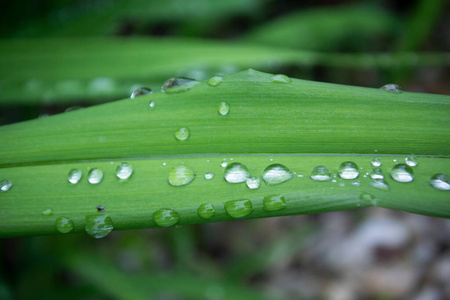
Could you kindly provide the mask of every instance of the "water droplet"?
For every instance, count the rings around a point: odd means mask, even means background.
[[[264,197],[263,202],[263,207],[264,211],[275,211],[283,209],[286,207],[286,201],[283,195],[270,195],[272,196],[268,196]]]
[[[105,210],[104,206],[100,205],[96,206],[97,211],[99,212],[103,212]]]
[[[389,190],[390,188],[389,184],[383,179],[373,179],[372,181],[371,179],[370,186],[371,186],[378,189],[383,190]]]
[[[230,110],[230,106],[225,102],[221,102],[219,106],[219,114],[223,116],[227,115],[228,114]]]
[[[195,178],[195,174],[193,169],[189,167],[182,165],[178,165],[171,169],[169,173],[168,181],[170,185],[175,186],[181,186],[186,185],[192,182]]]
[[[351,185],[356,186],[360,186],[360,184],[361,184],[359,180],[357,180],[351,183],[353,184]]]
[[[228,214],[229,215],[234,218],[240,218],[244,217],[248,215],[253,211],[252,204],[250,200],[245,199],[243,200],[238,200],[228,201],[225,205],[225,209]]]
[[[371,179],[384,179],[384,173],[382,169],[377,167],[378,168],[374,168],[370,171],[370,175]]]
[[[215,210],[214,206],[210,203],[206,203],[201,205],[200,205],[197,211],[197,213],[200,218],[207,219],[211,219],[215,214]]]
[[[109,215],[103,214],[97,214],[93,215],[87,215],[85,219],[86,220],[85,229],[86,233],[90,236],[94,238],[102,238],[106,236],[112,231],[114,227],[112,221],[112,220]]]
[[[401,87],[399,85],[395,84],[387,84],[383,86],[380,89],[390,92],[397,93],[402,93],[403,91]]]
[[[153,91],[151,89],[144,87],[140,87],[142,88],[139,88],[134,91],[133,92],[130,97],[132,99],[134,99],[139,96],[144,95],[151,94]]]
[[[312,171],[311,175],[311,179],[318,181],[328,181],[332,179],[332,175],[330,171],[327,167],[323,166],[316,166]]]
[[[271,76],[271,82],[282,83],[291,83],[292,81],[292,79],[287,76],[283,74],[278,74]]]
[[[299,178],[303,178],[305,176],[302,174],[298,174],[297,177]]]
[[[208,81],[207,83],[211,86],[215,87],[222,83],[223,81],[223,77],[221,76],[218,75],[211,77]]]
[[[200,81],[197,81],[193,79],[182,77],[176,77],[168,79],[163,85],[162,88],[162,92],[169,93],[167,94],[173,93],[177,93],[184,92],[189,90],[196,85],[200,83]]]
[[[128,179],[133,173],[133,168],[130,164],[126,163],[120,163],[117,167],[115,171],[116,176],[120,179]]]
[[[269,185],[273,185],[282,183],[292,179],[293,175],[291,171],[285,166],[281,164],[273,164],[271,165],[270,165],[264,170],[263,175],[263,180]]]
[[[246,181],[250,174],[246,166],[240,163],[235,162],[237,163],[232,163],[226,166],[226,168],[224,172],[224,177],[227,182],[232,183],[240,183]]]
[[[415,156],[413,155],[411,155],[405,158],[405,160],[406,164],[411,167],[417,166],[417,161]]]
[[[56,221],[56,229],[61,233],[67,233],[71,232],[74,228],[74,225],[72,220],[68,218],[64,217],[59,217]]]
[[[97,184],[101,182],[103,178],[103,171],[97,168],[94,168],[90,170],[88,174],[88,179],[89,183],[93,184]]]
[[[247,187],[251,189],[258,189],[260,187],[261,183],[260,184],[260,179],[256,177],[249,177],[251,178],[247,178],[246,181]]]
[[[228,164],[224,159],[221,164],[221,167],[225,167],[224,168],[228,166]]]
[[[180,128],[175,132],[175,138],[178,140],[183,141],[188,139],[190,133],[188,128],[184,127]]]
[[[345,161],[347,162],[344,162],[339,166],[338,171],[339,176],[344,179],[354,179],[358,177],[359,175],[358,167],[357,166],[354,162],[349,161]]]
[[[381,158],[379,157],[374,157],[372,160],[371,164],[376,167],[377,167],[381,166],[382,162]]]
[[[362,193],[360,196],[360,200],[365,201],[373,202],[375,200],[375,196],[368,193]]]
[[[434,175],[433,175],[430,180],[430,184],[435,188],[441,190],[446,190],[446,191],[450,190],[450,179],[448,175],[447,174],[439,173]]]
[[[152,108],[156,107],[155,106],[155,102],[154,101],[150,101],[149,103],[149,107]]]
[[[413,181],[414,177],[414,173],[412,168],[409,166],[405,164],[397,164],[392,168],[391,172],[391,176],[395,181],[402,182],[409,182]]]
[[[212,179],[214,176],[214,174],[209,172],[210,173],[206,173],[205,175],[205,179],[208,180]]]
[[[53,214],[53,210],[51,209],[46,209],[42,211],[42,214],[48,216],[49,216]]]
[[[153,214],[153,217],[156,224],[161,227],[169,227],[174,225],[178,223],[180,219],[179,214],[175,211],[174,210],[165,208],[166,209],[160,209]]]
[[[345,183],[343,182],[339,182],[338,185],[340,187],[344,187],[345,185]]]
[[[3,191],[8,191],[12,186],[12,181],[7,179],[0,181],[0,190]]]

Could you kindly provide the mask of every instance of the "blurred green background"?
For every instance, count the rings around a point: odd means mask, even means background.
[[[450,94],[450,6],[448,1],[355,1],[333,0],[304,1],[210,0],[127,1],[121,0],[47,0],[41,1],[3,2],[0,32],[0,125],[61,113],[75,106],[84,107],[125,98],[137,87],[145,86],[157,91],[168,77],[185,76],[203,80],[215,74],[229,74],[248,68],[273,73],[282,73],[297,78],[375,88],[391,82],[400,84],[406,91]],[[176,228],[114,232],[100,241],[78,234],[0,240],[0,299],[317,299],[450,299],[450,221],[373,208],[355,211],[187,226]]]

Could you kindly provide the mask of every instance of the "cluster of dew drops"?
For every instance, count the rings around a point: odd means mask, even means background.
[[[337,175],[332,173],[326,166],[317,166],[311,171],[310,178],[315,181],[322,182],[330,181],[337,182],[336,178],[347,180],[353,180],[352,185],[359,186],[360,182],[356,180],[360,174],[358,166],[354,162],[346,161],[339,166]],[[244,164],[238,162],[228,163],[225,158],[221,165],[224,169],[224,179],[231,184],[245,183],[249,189],[258,189],[261,185],[261,179],[251,175],[248,169]],[[105,208],[100,204],[96,210],[101,214],[86,215],[85,231],[94,238],[103,238],[113,230],[113,224],[110,216],[104,214]],[[292,179],[296,173],[291,172],[284,164],[271,164],[263,172],[262,179],[268,186],[280,184]],[[414,177],[413,167],[417,166],[417,159],[413,155],[406,158],[404,163],[397,163],[391,170],[390,175],[393,180],[404,183],[412,182]],[[175,187],[189,185],[197,176],[192,168],[181,164],[171,169],[168,178],[168,185]],[[196,80],[182,77],[174,77],[164,82],[161,91],[169,94],[188,91],[201,82]],[[382,161],[381,157],[374,157],[371,163],[373,167],[364,177],[370,176],[370,185],[376,189],[389,190],[389,185],[385,179],[385,175],[381,167]],[[252,202],[247,199],[227,201],[224,207],[228,215],[234,218],[241,218],[247,216],[253,211]],[[154,222],[159,226],[166,227],[176,225],[180,219],[178,212],[169,208],[162,208],[153,213]],[[276,211],[286,208],[286,198],[282,195],[272,195],[263,198],[263,209],[267,212]],[[439,173],[431,176],[429,183],[436,190],[450,191],[450,179],[447,174]],[[133,175],[133,167],[126,162],[118,164],[115,174],[119,180],[127,180]],[[212,203],[203,203],[197,209],[198,216],[203,219],[211,219],[216,215],[216,209]],[[56,229],[62,233],[70,233],[75,227],[74,222],[69,218],[60,216],[56,221]],[[103,178],[103,171],[97,168],[93,168],[88,171],[87,180],[92,185],[99,184]],[[70,184],[78,184],[82,178],[82,171],[78,169],[73,169],[69,171],[67,179]],[[186,126],[175,130],[174,137],[181,142],[189,139],[190,131]],[[271,76],[272,82],[285,84],[292,83],[291,79],[285,75],[279,74]],[[218,115],[225,116],[230,113],[230,105],[226,102],[219,102],[218,107]],[[152,90],[148,88],[143,87],[136,89],[129,98],[134,99],[139,96],[151,94]],[[394,93],[401,93],[402,89],[398,85],[388,84],[379,89]],[[5,179],[0,182],[0,191],[5,192],[9,191],[13,185],[12,180]],[[213,87],[218,87],[223,81],[223,76],[213,76],[206,82]],[[373,200],[373,196],[364,192],[361,196],[361,200]],[[209,172],[204,175],[205,180],[211,180],[216,176]],[[41,213],[48,216],[53,215],[53,209],[46,209]],[[155,101],[150,101],[148,107],[155,108]],[[345,185],[340,181],[339,186]],[[303,177],[303,173],[296,176]]]

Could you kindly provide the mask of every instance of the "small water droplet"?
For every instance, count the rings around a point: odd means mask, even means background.
[[[210,203],[206,203],[201,205],[200,205],[197,211],[197,213],[200,218],[207,219],[211,219],[215,214],[215,210],[214,206]]]
[[[244,200],[235,200],[226,202],[225,207],[225,209],[228,214],[229,215],[234,218],[241,218],[246,216],[250,214],[253,210],[252,204],[250,200],[246,199],[242,199]]]
[[[150,101],[149,103],[149,107],[152,108],[156,107],[155,106],[155,102],[154,101]]]
[[[251,189],[258,189],[260,187],[261,183],[260,184],[260,179],[256,177],[249,177],[251,178],[247,178],[246,181],[247,187]]]
[[[399,85],[395,84],[387,84],[383,86],[380,89],[390,92],[397,93],[402,93],[403,91],[401,87]]]
[[[437,189],[446,191],[450,190],[450,179],[448,175],[447,174],[439,173],[434,175],[433,175],[430,180],[430,185]]]
[[[166,166],[167,164],[168,163],[164,162],[163,161],[162,166]]]
[[[178,223],[180,219],[179,214],[175,211],[171,209],[165,208],[164,209],[160,209],[156,211],[153,215],[154,220],[157,225],[161,227],[169,227],[174,225]]]
[[[332,179],[332,175],[330,171],[327,167],[323,166],[316,166],[312,171],[311,175],[311,179],[318,181],[328,181]]]
[[[224,173],[224,177],[227,182],[232,183],[240,183],[246,181],[249,177],[250,175],[248,170],[246,166],[240,163],[236,162],[227,165],[225,170]]]
[[[414,173],[412,168],[409,166],[405,164],[397,164],[392,168],[391,172],[391,176],[395,181],[402,182],[409,182],[413,181],[414,177]]]
[[[370,186],[371,186],[378,189],[382,190],[386,190],[386,191],[390,189],[390,187],[388,183],[383,179],[373,179],[372,181],[371,179]]]
[[[376,199],[375,196],[368,193],[362,193],[360,196],[360,200],[365,201],[373,202]]]
[[[130,97],[132,99],[134,99],[139,96],[144,95],[151,94],[153,91],[151,89],[144,87],[140,87],[142,88],[139,88],[134,91],[133,92]]]
[[[361,184],[359,180],[357,180],[351,183],[353,184],[351,185],[356,186],[360,186],[360,184]]]
[[[162,88],[162,92],[169,93],[167,94],[173,93],[177,93],[184,92],[189,90],[196,85],[200,83],[201,82],[193,79],[182,77],[175,77],[169,79],[163,84]]]
[[[405,158],[405,160],[406,164],[411,167],[417,166],[417,161],[415,156],[413,155],[411,155]]]
[[[298,174],[297,177],[299,178],[303,178],[305,176],[302,174]]]
[[[97,184],[101,182],[103,178],[103,171],[97,168],[94,168],[90,170],[88,174],[88,179],[89,183],[93,184]]]
[[[181,186],[186,185],[190,183],[194,180],[196,175],[195,174],[193,169],[189,167],[182,165],[178,165],[171,169],[169,173],[168,180],[169,184],[173,186]]]
[[[67,233],[71,232],[74,228],[74,225],[72,220],[68,218],[64,217],[58,217],[56,221],[56,229],[61,233]]]
[[[286,207],[286,201],[283,195],[270,195],[272,196],[268,196],[264,197],[263,202],[263,207],[264,211],[275,211],[283,209]]]
[[[223,116],[227,115],[228,114],[230,110],[230,106],[225,102],[221,102],[219,106],[219,114]]]
[[[382,161],[380,157],[374,157],[371,162],[372,165],[376,167],[380,167],[382,163]]]
[[[103,212],[105,210],[104,206],[100,205],[96,206],[97,211],[99,212]]]
[[[283,74],[278,74],[271,76],[271,82],[282,83],[291,83],[292,81],[292,79],[287,76]]]
[[[223,77],[218,75],[212,77],[207,81],[208,85],[215,87],[219,85],[223,82]]]
[[[53,214],[53,210],[51,209],[46,209],[42,211],[42,214],[48,216],[49,216]]]
[[[7,191],[11,189],[12,185],[12,181],[7,179],[0,181],[0,190],[3,191]]]
[[[282,183],[287,181],[293,178],[293,174],[292,173],[285,165],[279,164],[272,164],[267,167],[263,172],[263,180],[269,185],[274,185]]]
[[[221,167],[225,167],[224,168],[228,166],[228,163],[224,160],[226,159],[224,159],[221,164]]]
[[[209,172],[210,173],[206,173],[205,175],[205,179],[208,180],[212,179],[214,176],[214,174]]]
[[[344,187],[345,185],[345,183],[343,182],[339,182],[338,185],[340,187]]]
[[[133,169],[132,165],[129,164],[124,162],[125,163],[120,163],[117,167],[115,171],[116,176],[120,179],[124,180],[130,178],[130,177],[133,173]]]
[[[374,168],[370,171],[370,175],[371,179],[384,179],[384,173],[382,169],[377,167],[378,168]]]
[[[183,141],[188,139],[190,132],[188,128],[184,127],[180,128],[175,132],[175,138],[178,140]]]
[[[348,161],[346,161],[341,164],[338,169],[338,173],[341,178],[350,180],[353,179],[357,178],[359,175],[358,167],[357,166],[354,162]]]
[[[114,228],[111,217],[105,214],[97,214],[93,215],[87,215],[85,219],[86,223],[85,226],[85,230],[88,235],[94,238],[102,238],[108,235],[113,229]]]

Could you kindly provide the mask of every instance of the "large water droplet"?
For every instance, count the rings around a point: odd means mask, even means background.
[[[201,205],[200,205],[197,211],[197,213],[200,218],[207,219],[211,219],[215,214],[215,210],[214,206],[210,203],[206,203]]]
[[[230,106],[225,102],[221,102],[219,106],[219,114],[223,116],[227,115],[228,114],[230,110]]]
[[[211,77],[208,81],[207,83],[211,86],[217,87],[215,86],[217,86],[223,82],[223,77],[218,75]]]
[[[240,218],[244,217],[248,215],[253,211],[252,204],[250,200],[245,199],[243,200],[238,200],[228,201],[225,205],[225,209],[226,211],[231,217],[236,218]]]
[[[150,89],[145,87],[140,87],[142,88],[139,88],[134,91],[133,92],[130,97],[131,99],[135,99],[137,97],[142,95],[146,95],[151,93],[154,92]]]
[[[169,173],[168,180],[169,184],[173,186],[181,186],[186,185],[190,183],[194,180],[196,175],[195,174],[193,169],[189,167],[182,165],[178,165],[171,169]]]
[[[311,175],[311,179],[318,181],[328,181],[332,179],[332,175],[330,171],[327,167],[323,166],[316,166],[312,171]]]
[[[354,162],[349,161],[345,161],[347,162],[344,162],[339,166],[338,171],[339,176],[344,179],[354,179],[358,177],[359,175],[358,167],[357,166]]]
[[[283,209],[286,207],[286,201],[283,195],[270,195],[272,196],[268,196],[264,197],[263,202],[263,207],[264,211],[275,211]]]
[[[279,164],[274,164],[270,165],[264,170],[263,175],[263,180],[269,185],[273,185],[282,183],[287,181],[293,178],[293,174],[292,173],[285,165]]]
[[[371,179],[384,179],[384,173],[382,169],[377,167],[378,168],[374,168],[370,171],[370,175]]]
[[[68,218],[64,217],[58,217],[56,221],[56,229],[61,233],[67,233],[71,232],[74,228],[74,225],[72,220]]]
[[[153,214],[153,217],[156,224],[161,227],[169,227],[174,225],[178,223],[180,219],[179,214],[175,211],[171,209],[166,208],[164,209],[160,209]]]
[[[188,139],[190,132],[188,128],[184,127],[180,128],[175,132],[175,138],[178,140],[183,141]]]
[[[42,214],[48,216],[49,216],[53,214],[53,210],[51,209],[46,209],[42,211]]]
[[[292,79],[287,76],[283,74],[278,74],[271,76],[271,82],[282,83],[291,83],[292,81]]]
[[[430,185],[437,189],[446,191],[450,190],[450,179],[448,175],[447,174],[439,173],[434,175],[433,175],[430,180]]]
[[[248,188],[253,189],[258,189],[260,186],[261,185],[260,180],[259,178],[255,177],[252,176],[252,177],[246,179],[246,183]]]
[[[109,215],[103,214],[96,214],[94,215],[87,215],[85,219],[86,220],[85,229],[86,233],[90,236],[94,238],[102,238],[106,236],[112,231],[114,227],[111,219]]]
[[[12,186],[12,181],[7,179],[0,181],[0,190],[3,191],[8,191]]]
[[[381,166],[382,162],[382,161],[380,157],[374,157],[371,162],[372,165],[376,167],[377,167]]]
[[[371,179],[370,186],[371,186],[378,189],[383,190],[389,190],[390,188],[389,184],[383,179],[373,179],[372,181]]]
[[[196,85],[200,83],[200,81],[197,81],[193,79],[182,77],[176,77],[168,79],[163,85],[162,88],[162,92],[165,92],[169,94],[172,93],[177,93],[184,92],[189,90]]]
[[[88,179],[89,183],[93,184],[97,184],[101,182],[103,178],[103,171],[97,168],[94,168],[90,170],[88,174]]]
[[[417,161],[415,156],[413,155],[411,155],[405,158],[405,160],[406,164],[411,167],[417,166]]]
[[[412,168],[409,166],[405,164],[397,164],[392,168],[391,172],[391,176],[395,181],[402,182],[409,182],[413,181],[414,177],[414,173]]]
[[[130,164],[126,163],[120,163],[117,167],[115,172],[116,176],[120,179],[128,179],[133,173],[133,168]]]
[[[246,166],[240,163],[234,163],[228,164],[224,172],[224,177],[227,182],[232,183],[240,183],[246,181],[250,174]]]
[[[395,84],[387,84],[383,86],[380,89],[390,92],[397,93],[402,93],[403,91],[401,87],[399,85]]]

